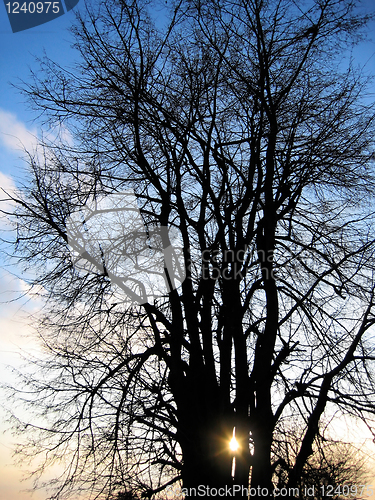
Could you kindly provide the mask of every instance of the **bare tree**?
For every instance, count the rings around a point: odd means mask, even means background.
[[[246,496],[249,485],[259,498],[267,488],[269,498],[276,480],[274,445],[285,420],[301,418],[306,426],[284,481],[287,488],[297,488],[312,452],[322,416],[336,409],[365,420],[372,430],[374,382],[372,341],[374,318],[373,108],[366,98],[366,82],[343,55],[359,37],[371,15],[361,12],[359,3],[351,0],[234,0],[182,1],[163,7],[140,1],[105,0],[79,17],[74,32],[82,63],[70,72],[46,59],[25,92],[50,123],[66,126],[74,139],[63,146],[46,145],[44,162],[30,158],[31,178],[14,198],[17,229],[16,250],[21,265],[39,272],[35,282],[44,287],[49,299],[39,328],[49,357],[41,365],[43,375],[25,379],[28,403],[48,420],[43,427],[27,426],[34,431],[32,453],[45,450],[47,462],[68,453],[72,456],[56,496],[86,488],[101,496],[121,485],[150,497],[181,480],[189,498],[201,484],[212,497],[221,488],[236,486],[236,496]],[[163,295],[140,304],[125,302],[126,278],[113,281],[104,255],[101,262],[86,253],[91,269],[76,268],[68,244],[67,222],[83,207],[105,196],[134,190],[144,225],[151,231],[159,227],[175,228],[181,235],[186,278],[179,287],[166,272],[169,289]],[[234,429],[238,444],[234,474],[229,443]],[[163,250],[172,243],[164,233]]]
[[[367,498],[373,494],[371,466],[365,451],[358,446],[327,436],[322,425],[313,444],[313,451],[304,465],[298,484],[299,498],[321,500],[328,498],[342,499],[350,497],[358,499]],[[292,469],[299,451],[304,432],[304,425],[298,426],[295,421],[288,429],[284,429],[280,436],[275,436],[273,448],[274,453],[273,462],[275,482],[280,495],[286,491],[290,470]]]
[[[362,455],[354,446],[344,443],[331,442],[320,447],[308,460],[304,468],[300,483],[299,489],[301,498],[313,498],[317,500],[323,500],[328,497],[338,500],[346,498],[350,496],[357,499],[364,499],[373,495],[373,488],[370,482],[370,470],[366,465],[366,457]]]

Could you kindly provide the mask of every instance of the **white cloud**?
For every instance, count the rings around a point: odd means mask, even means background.
[[[11,191],[15,190],[15,186],[13,178],[1,172],[0,173],[0,186],[7,191]]]
[[[43,164],[46,159],[53,156],[53,148],[57,148],[72,147],[74,143],[73,137],[65,125],[59,123],[47,129],[37,129],[36,127],[29,129],[23,122],[19,121],[15,114],[4,109],[0,108],[0,145],[5,153],[21,153],[21,157],[26,159],[29,155]],[[52,145],[52,149],[47,148]]]
[[[20,319],[22,317],[26,317],[30,314],[37,314],[44,306],[47,293],[44,287],[40,285],[30,286],[26,281],[4,268],[0,268],[0,318],[14,318]],[[30,280],[34,277],[30,275]],[[2,331],[0,327],[0,332]]]
[[[24,293],[24,297],[28,300],[38,303],[36,305],[34,304],[31,309],[33,311],[38,311],[42,307],[43,303],[43,297],[47,297],[47,292],[43,286],[39,285],[30,286],[27,282],[19,278],[18,280],[19,282],[21,291]]]
[[[35,128],[30,130],[21,122],[17,119],[16,115],[12,113],[0,108],[0,140],[7,149],[14,151],[13,150],[34,152],[38,143],[37,132]]]
[[[9,221],[7,213],[13,212],[14,207],[15,203],[8,197],[16,193],[16,187],[12,177],[0,172],[0,202],[1,200],[0,209],[0,230],[5,230],[9,229]]]

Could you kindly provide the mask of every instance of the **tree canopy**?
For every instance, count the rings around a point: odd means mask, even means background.
[[[140,0],[105,0],[82,11],[73,29],[81,62],[73,69],[62,68],[47,59],[23,90],[48,123],[61,125],[66,141],[44,145],[44,157],[29,155],[30,177],[14,196],[16,233],[15,248],[20,265],[34,270],[48,300],[38,327],[47,352],[34,379],[26,378],[28,404],[46,419],[45,426],[30,425],[32,452],[45,452],[46,463],[64,455],[71,457],[54,498],[86,489],[103,498],[116,488],[151,496],[180,480],[188,492],[202,484],[212,492],[237,484],[236,496],[244,497],[246,488],[272,493],[278,476],[289,491],[302,485],[324,413],[348,414],[363,419],[373,432],[374,364],[374,115],[373,104],[366,96],[368,82],[347,55],[372,17],[353,0],[206,0],[183,0],[161,5]],[[162,228],[161,251],[171,247],[170,231],[180,234],[184,279],[175,284],[172,269],[165,264],[166,291],[142,303],[127,301],[126,287],[132,286],[126,273],[111,279],[104,251],[101,263],[83,250],[79,256],[92,264],[89,269],[75,265],[77,256],[69,249],[68,222],[83,208],[118,193],[134,193],[147,235]],[[301,438],[287,459],[289,440],[280,438],[291,421],[301,423]],[[234,453],[228,447],[234,430],[240,448]]]

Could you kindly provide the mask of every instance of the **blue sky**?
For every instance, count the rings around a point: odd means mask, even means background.
[[[10,80],[14,82],[19,78],[27,80],[30,67],[35,68],[35,56],[42,57],[45,50],[48,56],[64,65],[72,62],[73,54],[71,47],[72,39],[68,30],[74,20],[75,12],[81,7],[78,5],[75,9],[52,21],[40,26],[16,33],[12,33],[4,5],[0,10],[0,42],[1,46],[0,61],[1,78],[0,83],[0,108],[9,109],[19,117],[19,119],[27,123],[34,118],[33,112],[27,111],[22,98],[9,84]]]
[[[0,176],[0,186],[12,188],[13,180],[22,179],[23,174],[19,148],[21,143],[27,147],[33,147],[39,126],[34,122],[35,113],[28,109],[23,98],[8,82],[16,82],[18,78],[28,80],[29,68],[35,68],[35,57],[42,57],[45,51],[50,58],[65,66],[72,64],[75,55],[71,48],[72,39],[68,30],[76,14],[72,11],[46,24],[22,32],[12,33],[5,6],[0,5]],[[30,338],[30,329],[25,319],[27,314],[37,310],[40,305],[36,299],[26,295],[23,300],[4,305],[5,301],[16,297],[19,293],[28,292],[24,282],[11,276],[7,267],[0,261],[0,377],[2,381],[11,379],[11,374],[5,367],[9,365],[20,367],[20,351],[27,357],[37,354],[38,348]],[[45,500],[45,493],[39,492],[32,494],[23,490],[32,486],[30,481],[22,482],[28,467],[13,464],[12,453],[12,437],[8,434],[3,435],[5,412],[0,412],[0,500]],[[0,395],[0,403],[5,401]],[[74,10],[80,9],[80,4]]]
[[[11,188],[17,180],[23,178],[22,162],[19,158],[21,144],[29,148],[34,146],[39,131],[35,113],[26,106],[23,98],[9,83],[21,79],[28,80],[29,68],[37,68],[34,57],[43,57],[44,53],[62,66],[72,65],[77,55],[71,48],[72,39],[68,29],[74,20],[75,12],[83,6],[82,0],[74,10],[44,25],[13,34],[6,12],[5,6],[0,5],[0,180],[0,186]],[[5,365],[19,366],[19,351],[30,356],[39,349],[28,336],[30,330],[24,318],[26,313],[36,311],[40,305],[36,299],[27,294],[26,284],[22,280],[12,277],[5,265],[1,266],[0,260],[0,378],[4,380],[11,378],[9,371],[5,371]],[[30,487],[30,483],[20,484],[24,468],[13,466],[11,460],[11,437],[0,435],[0,500],[41,500],[46,497],[40,493],[35,494],[20,492],[23,488]],[[375,75],[375,41],[367,41],[354,53],[359,63],[367,63],[366,70]],[[1,303],[16,297],[19,292],[26,292],[25,300],[5,305]],[[375,0],[366,0],[365,4],[375,9]],[[0,412],[0,433],[4,426],[1,422],[5,414]]]

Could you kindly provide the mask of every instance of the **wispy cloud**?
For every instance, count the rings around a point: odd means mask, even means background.
[[[1,187],[6,191],[14,191],[15,189],[15,185],[12,177],[9,176],[1,172],[0,173],[0,187]]]
[[[57,123],[46,130],[34,128],[29,129],[23,122],[19,120],[15,114],[4,109],[0,108],[0,146],[8,153],[25,153],[41,162],[49,158],[55,148],[59,148],[72,147],[74,143],[73,137],[64,124]]]
[[[29,130],[25,125],[25,124],[18,120],[16,115],[10,112],[0,108],[0,140],[5,148],[12,151],[25,151],[34,152],[36,149],[38,141],[37,132],[36,128]]]
[[[16,187],[12,177],[1,172],[0,173],[0,230],[4,230],[9,229],[9,216],[6,214],[12,213],[14,208],[14,202],[9,198],[16,193]]]

